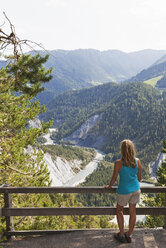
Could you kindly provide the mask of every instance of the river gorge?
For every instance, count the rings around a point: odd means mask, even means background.
[[[75,161],[71,162],[62,160],[59,156],[56,161],[53,161],[53,160],[50,155],[46,153],[44,156],[44,160],[46,163],[50,172],[50,176],[52,180],[52,186],[77,187],[75,186],[77,186],[85,181],[87,176],[91,174],[97,167],[99,162],[103,160],[105,155],[104,153],[98,150],[96,150],[96,155],[94,159],[89,163],[86,166],[83,170],[80,170],[77,174],[73,172],[72,168],[73,164],[71,163],[76,163],[79,168],[80,162],[81,161]],[[53,142],[50,137],[51,132],[55,130],[50,130],[49,133],[44,136],[45,140],[46,138],[46,143],[44,144],[53,144]],[[152,187],[155,185],[148,183],[142,182],[140,183],[141,187]],[[138,216],[137,217],[137,221],[140,221],[144,222],[145,220],[145,215],[140,215]],[[128,224],[129,218],[128,214],[124,216],[124,221],[126,227]],[[113,223],[117,224],[116,216],[110,221]],[[141,203],[139,204],[143,204],[143,198],[141,198]],[[104,185],[100,185],[103,186],[104,188]]]

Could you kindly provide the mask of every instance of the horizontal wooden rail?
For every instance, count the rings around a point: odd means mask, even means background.
[[[100,186],[92,187],[32,187],[13,187],[2,185],[0,188],[0,194],[4,194],[4,200],[5,204],[4,208],[0,208],[0,217],[5,215],[6,223],[6,229],[5,234],[9,237],[12,235],[25,235],[38,234],[55,233],[59,232],[57,230],[23,231],[14,231],[13,216],[48,216],[71,215],[116,215],[116,207],[84,207],[78,208],[74,207],[68,208],[69,207],[63,208],[64,207],[52,208],[33,208],[29,207],[25,208],[12,208],[12,194],[34,194],[45,193],[49,194],[56,193],[74,193],[79,194],[79,193],[83,194],[100,193],[112,193],[110,194],[116,193],[117,186],[110,189],[106,189]],[[164,228],[166,228],[166,206],[162,207],[139,207],[135,210],[137,215],[165,215]],[[141,193],[165,193],[166,196],[166,187],[154,187],[148,186],[150,187],[141,187]],[[129,215],[129,208],[124,208],[124,215]]]
[[[48,207],[42,208],[30,208],[26,207],[28,208],[3,208],[2,211],[2,215],[5,216],[44,216],[71,215],[116,215],[116,208],[114,207],[82,207],[76,208],[78,207],[73,207],[67,208],[69,207],[63,208],[64,207],[56,208],[46,208]],[[137,216],[138,215],[148,215],[146,214],[153,215],[166,215],[166,207],[140,207],[136,209]],[[124,208],[124,215],[128,215],[129,213],[129,208]]]
[[[36,235],[44,235],[57,234],[64,233],[75,232],[79,232],[83,230],[84,229],[67,229],[63,230],[29,230],[15,231],[11,231],[5,232],[5,235],[10,236],[28,236],[33,235],[31,236]],[[98,230],[97,228],[96,230]]]
[[[6,193],[10,194],[15,193],[35,193],[33,194],[42,193],[87,193],[85,194],[94,193],[116,193],[117,186],[110,189],[106,189],[103,187],[95,186],[97,187],[4,187],[0,188],[0,194],[2,193]],[[148,186],[150,187],[141,187],[141,193],[166,193],[166,187],[154,187]]]

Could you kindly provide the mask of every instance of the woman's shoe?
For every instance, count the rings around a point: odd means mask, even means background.
[[[122,243],[126,243],[126,240],[124,235],[122,235],[124,236],[120,235],[120,231],[119,233],[114,234],[115,239],[116,239]]]
[[[132,238],[129,236],[127,232],[125,233],[124,233],[126,241],[129,243],[133,242],[132,241]]]

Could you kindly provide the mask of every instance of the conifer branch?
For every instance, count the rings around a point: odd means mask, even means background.
[[[11,170],[12,170],[22,175],[34,175],[31,173],[25,173],[21,171],[10,166],[5,164],[5,166]],[[2,170],[3,170],[3,169],[2,168]]]

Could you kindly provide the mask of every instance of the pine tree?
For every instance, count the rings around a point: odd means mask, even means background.
[[[52,77],[51,74],[52,69],[45,70],[43,65],[48,59],[48,55],[42,58],[39,54],[32,56],[28,54],[26,55],[19,53],[18,48],[20,40],[16,37],[12,24],[11,26],[12,32],[9,36],[0,28],[0,34],[1,48],[5,47],[9,44],[14,45],[14,51],[13,55],[7,57],[9,61],[6,66],[0,69],[0,184],[9,184],[12,186],[49,186],[51,182],[50,183],[49,173],[47,168],[43,161],[43,152],[38,150],[33,147],[38,136],[46,132],[51,125],[52,121],[46,123],[42,122],[40,128],[33,128],[29,126],[29,121],[34,119],[41,113],[45,112],[45,107],[40,105],[39,101],[34,98],[38,93],[44,90],[42,83],[49,82]],[[52,202],[49,195],[19,195],[17,196],[13,195],[13,204],[17,206],[24,206],[29,204],[35,206],[43,205],[47,203],[52,205]],[[17,218],[16,218],[22,227],[26,228],[28,223]],[[3,197],[0,195],[0,207],[4,207]],[[0,229],[4,229],[4,221],[0,222]],[[38,223],[34,217],[32,223]],[[26,149],[33,146],[30,152]]]
[[[11,22],[12,34],[6,35],[0,28],[0,41],[2,41],[2,47],[6,47],[10,42],[14,47],[14,52],[13,56],[7,56],[10,60],[6,67],[0,69],[0,184],[4,184],[8,183],[12,186],[18,186],[22,187],[31,186],[50,186],[51,184],[47,167],[43,162],[43,153],[34,147],[36,140],[40,135],[46,132],[51,125],[52,121],[46,123],[41,122],[41,128],[33,128],[29,126],[29,121],[34,119],[41,113],[45,111],[45,107],[40,105],[39,101],[34,98],[38,93],[44,90],[42,84],[48,82],[52,78],[51,73],[52,69],[45,70],[43,65],[48,59],[48,55],[42,57],[38,54],[34,56],[22,54],[18,52],[17,47],[21,41],[17,39]],[[30,229],[55,229],[74,228],[87,227],[87,220],[82,217],[61,216],[53,217],[46,217],[45,218],[41,217],[14,217],[14,225],[17,230]],[[76,198],[72,195],[58,194],[54,195],[42,194],[26,194],[14,195],[13,193],[13,205],[19,207],[58,207],[63,206],[65,207],[80,206],[81,204],[77,202]],[[100,227],[99,220],[97,217],[88,217],[88,226]],[[0,233],[4,230],[5,226],[4,218],[0,223]],[[3,198],[0,194],[0,208],[4,206]],[[4,38],[2,38],[1,33],[3,33]],[[31,147],[31,150],[27,150]]]
[[[29,121],[35,119],[37,115],[45,111],[45,107],[40,105],[40,103],[32,97],[42,90],[41,85],[41,81],[47,80],[51,78],[50,75],[51,70],[45,72],[43,69],[42,64],[48,57],[40,59],[40,54],[30,58],[30,55],[23,55],[18,59],[17,63],[7,65],[6,68],[1,68],[0,73],[0,147],[1,151],[0,156],[0,161],[1,183],[9,183],[16,186],[18,182],[16,182],[16,174],[19,173],[23,175],[32,175],[38,171],[38,167],[41,161],[41,153],[38,154],[35,150],[34,155],[26,153],[25,150],[29,145],[34,145],[35,142],[38,136],[47,131],[48,128],[51,124],[51,122],[46,123],[42,122],[40,129],[29,127]],[[35,61],[38,61],[34,71],[31,68]],[[25,61],[31,61],[32,63],[25,63]],[[22,72],[20,68],[24,67],[24,71]],[[24,64],[20,63],[24,60]],[[17,71],[13,69],[17,67]],[[20,180],[18,184],[22,184]]]
[[[156,176],[158,177],[156,177],[157,179],[157,185],[160,186],[166,186],[166,160],[165,160],[158,169]],[[163,139],[163,143],[162,152],[165,153],[166,153],[166,141],[164,140]]]
[[[147,198],[145,202],[146,205],[149,206],[154,206],[156,207],[165,206],[165,194],[159,193],[153,197]],[[156,176],[157,181],[156,186],[166,186],[166,159],[160,166],[157,171]],[[160,227],[164,225],[164,217],[162,216],[149,216],[145,218],[147,219],[146,220],[145,225],[147,225],[149,227]],[[166,153],[166,141],[164,140],[163,141],[162,153]]]

